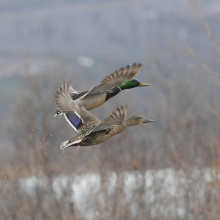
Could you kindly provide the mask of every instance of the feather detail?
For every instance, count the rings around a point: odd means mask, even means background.
[[[94,87],[89,91],[87,95],[99,94],[100,93],[106,92],[111,89],[124,84],[134,78],[139,73],[140,69],[142,66],[142,64],[137,64],[139,65],[133,64],[132,68],[128,66],[112,73],[102,80],[101,84],[98,85]]]
[[[70,83],[65,83],[65,82],[61,85],[60,86],[58,91],[57,89],[56,99],[56,103],[59,110],[63,113],[66,120],[78,133],[78,134],[67,142],[63,142],[61,145],[61,149],[63,149],[69,146],[73,143],[74,144],[76,144],[80,142],[82,138],[91,133],[93,129],[97,127],[101,122],[101,121],[89,112],[82,106],[82,107],[78,106],[72,99],[69,92],[71,85]]]
[[[85,136],[89,135],[92,131],[92,130],[98,126],[97,122],[93,121],[90,122],[85,124],[81,126],[79,133],[75,136],[69,140],[69,143],[67,147],[73,144],[75,144],[81,142],[81,141]]]
[[[76,128],[69,120],[66,115],[65,113],[64,116],[64,117],[66,120],[75,131],[78,132]]]
[[[122,78],[127,78],[128,80],[133,78],[139,73],[140,69],[142,66],[142,64],[138,64],[138,66],[135,62],[131,67],[129,65],[124,68],[122,68],[119,70],[114,72],[105,78],[103,79],[101,83],[104,84],[108,83],[115,80]]]
[[[80,99],[81,99],[86,96],[89,91],[82,91],[84,92],[80,92],[80,93],[73,96],[72,97],[72,98],[74,101]]]
[[[72,112],[64,114],[64,116],[66,120],[71,126],[71,128],[72,126],[77,133],[78,131],[78,129],[83,122],[83,121],[79,115],[78,115],[76,111],[73,112],[75,113]]]
[[[116,109],[116,111],[112,113],[109,117],[102,121],[99,126],[92,131],[93,132],[99,131],[102,130],[109,128],[110,128],[116,124],[119,123],[124,123],[126,119],[127,113],[127,105],[125,106],[121,106],[121,107]]]
[[[116,111],[112,113],[109,117],[104,120],[103,123],[106,122],[114,120],[114,121],[118,120],[116,121],[125,121],[125,120],[127,116],[127,105],[125,106],[121,106],[121,107],[116,109]]]

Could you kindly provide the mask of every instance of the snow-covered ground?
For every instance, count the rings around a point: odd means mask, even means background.
[[[181,219],[185,219],[189,209],[190,210],[205,205],[207,193],[211,195],[213,190],[210,186],[215,178],[214,171],[209,168],[200,170],[196,168],[194,168],[189,171],[175,171],[174,169],[152,170],[148,170],[145,172],[125,172],[118,175],[112,171],[103,178],[97,173],[92,173],[88,174],[67,176],[63,175],[57,176],[50,179],[46,177],[38,178],[34,176],[27,178],[23,178],[19,179],[19,191],[35,199],[37,188],[46,189],[50,186],[58,201],[61,201],[74,204],[76,210],[87,219],[96,219],[96,207],[93,205],[98,203],[101,209],[105,209],[108,204],[109,207],[109,200],[118,193],[115,192],[119,190],[122,195],[121,202],[130,206],[131,215],[135,217],[138,211],[138,202],[137,195],[141,196],[146,208],[151,214],[153,217],[166,216],[175,216]],[[6,179],[3,183],[7,183]]]

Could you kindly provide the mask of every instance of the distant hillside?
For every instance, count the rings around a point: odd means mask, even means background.
[[[200,49],[201,41],[205,36],[203,32],[196,27],[197,22],[194,15],[186,2],[181,0],[175,1],[171,0],[145,1],[140,0],[130,1],[79,1],[67,0],[63,1],[59,0],[54,1],[50,0],[45,1],[41,0],[37,1],[23,0],[19,1],[13,0],[0,0],[0,52],[3,54],[7,52],[13,53],[26,51],[30,51],[36,53],[60,53],[70,55],[84,55],[104,57],[112,60],[138,60],[142,61],[148,55],[157,49],[160,51],[162,56],[166,56],[172,42],[175,38],[183,49],[189,44]],[[219,1],[206,1],[205,13],[210,21],[218,11]],[[213,22],[212,27],[219,37],[219,31],[218,24]]]

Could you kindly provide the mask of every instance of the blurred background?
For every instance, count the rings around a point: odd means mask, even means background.
[[[0,211],[2,220],[57,219],[69,220],[118,219],[156,219],[161,220],[170,219],[215,220],[220,219],[220,166],[219,162],[220,152],[220,74],[220,0],[199,1],[191,0],[79,0],[0,0],[0,131]],[[69,148],[62,152],[59,144],[76,134],[63,117],[53,117],[56,111],[55,98],[55,85],[64,80],[72,80],[74,89],[86,90],[98,84],[110,73],[135,62],[144,64],[136,79],[152,86],[124,91],[100,107],[92,111],[98,118],[103,119],[113,112],[117,106],[128,104],[128,116],[140,115],[149,119],[155,119],[154,123],[131,127],[100,145],[82,148]]]

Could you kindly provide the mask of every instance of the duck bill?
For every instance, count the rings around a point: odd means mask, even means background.
[[[145,119],[145,123],[155,122],[154,121],[154,120]]]
[[[143,87],[146,86],[150,86],[150,84],[148,84],[140,82],[139,85],[139,86]]]

